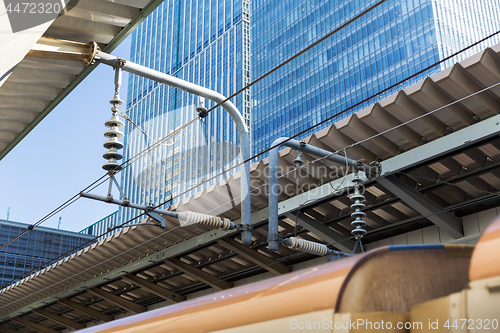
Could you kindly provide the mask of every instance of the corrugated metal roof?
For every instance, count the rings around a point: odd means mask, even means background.
[[[500,86],[411,122],[406,122],[489,86],[500,83],[500,45],[496,45],[442,72],[432,76],[306,138],[305,142],[334,152],[352,144],[347,150],[348,157],[369,162],[377,159],[388,165],[399,159],[401,168],[385,172],[397,171],[402,181],[444,208],[452,211],[459,217],[500,205],[500,140],[497,129],[481,134],[482,125],[494,128],[499,122]],[[120,313],[119,307],[88,289],[96,287],[140,307],[161,301],[157,295],[126,280],[126,276],[132,273],[144,281],[151,282],[177,295],[187,295],[208,285],[204,279],[189,273],[186,266],[208,274],[216,280],[227,283],[262,270],[259,265],[224,243],[240,244],[236,232],[209,231],[199,226],[178,227],[177,221],[168,220],[167,232],[148,226],[127,228],[11,286],[0,291],[0,317],[4,319],[25,314],[24,318],[53,329],[60,329],[62,325],[40,318],[30,307],[43,307],[81,323],[88,319],[55,302],[59,298],[65,298],[107,315]],[[320,162],[312,164],[306,173],[293,172],[279,180],[281,187],[289,185],[289,192],[280,196],[280,206],[294,206],[285,214],[281,211],[280,230],[283,237],[296,235],[305,239],[331,243],[296,222],[298,209],[302,214],[299,219],[311,218],[345,238],[349,238],[352,227],[349,193],[322,195],[316,194],[317,200],[305,204],[312,191],[303,193],[303,184],[328,188],[331,181],[342,182],[341,177],[324,171],[333,168],[332,164]],[[366,182],[365,201],[369,234],[363,239],[366,244],[432,225],[423,215],[378,183]],[[172,206],[177,211],[189,210],[206,212],[202,207],[236,221],[239,217],[239,173],[230,177]],[[297,254],[282,245],[276,253],[267,252],[267,191],[255,191],[252,196],[253,251],[273,262],[294,262]],[[267,182],[265,170],[268,163],[266,159],[251,166],[253,190]],[[290,148],[280,150],[280,165],[291,169],[296,155]],[[457,150],[447,149],[442,141],[451,141]],[[436,151],[424,159],[420,157],[423,151]],[[474,133],[478,139],[469,144],[470,133]],[[314,157],[303,154],[304,162],[312,161]],[[20,328],[24,325],[9,322],[10,327]],[[454,239],[447,235],[442,232],[442,239]],[[402,124],[397,130],[385,131]],[[372,139],[378,133],[384,133]]]
[[[56,18],[44,33],[41,38],[17,65],[8,78],[0,87],[0,160],[21,140],[68,94],[91,72],[95,66],[86,67],[80,59],[91,55],[81,54],[89,51],[83,44],[96,42],[101,49],[110,52],[159,4],[161,0],[139,0],[135,1],[123,0],[74,0],[69,3],[70,10]],[[20,41],[9,47],[21,47]],[[74,42],[82,43],[80,50]],[[9,53],[3,53],[2,58],[6,58]],[[28,39],[22,43],[34,43]]]

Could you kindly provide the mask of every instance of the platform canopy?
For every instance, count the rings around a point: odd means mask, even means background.
[[[84,60],[90,56],[89,48],[84,45],[95,41],[97,46],[106,52],[110,52],[131,33],[138,24],[162,2],[161,0],[71,0],[58,16],[31,28],[13,27],[12,23],[20,19],[6,13],[16,8],[5,8],[4,2],[0,2],[0,161],[11,150],[93,70],[96,66],[86,66]]]

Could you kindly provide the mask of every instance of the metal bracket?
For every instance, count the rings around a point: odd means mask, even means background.
[[[158,222],[160,227],[162,228],[166,228],[166,220],[157,213],[151,210],[146,210],[146,215],[147,215],[152,218]],[[151,207],[152,210],[155,207]],[[149,205],[148,208],[150,207]]]
[[[445,131],[443,135],[444,136],[448,135],[454,132],[453,128],[452,128],[448,126],[445,130]]]
[[[124,69],[125,65],[127,61],[128,60],[118,57],[118,63],[117,67],[121,69]]]
[[[241,231],[251,231],[253,230],[253,226],[250,224],[244,225],[242,224],[238,224],[237,227],[238,230]]]
[[[382,173],[382,167],[381,163],[377,161],[374,161],[369,164],[369,173],[366,175],[369,180],[374,180],[378,178],[379,178]]]
[[[276,242],[282,243],[283,241],[283,239],[281,235],[279,234],[270,234],[268,237],[268,242],[271,241],[278,241]]]

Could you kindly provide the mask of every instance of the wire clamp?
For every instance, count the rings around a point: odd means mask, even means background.
[[[251,231],[253,230],[253,226],[251,224],[247,224],[243,225],[244,224],[238,224],[237,227],[238,230],[241,231]]]
[[[272,241],[276,241],[280,243],[283,243],[283,239],[281,235],[279,234],[275,234],[273,235],[269,235],[267,241],[268,239],[268,242]]]

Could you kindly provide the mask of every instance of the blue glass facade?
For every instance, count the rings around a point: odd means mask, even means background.
[[[22,275],[84,244],[93,238],[92,236],[50,228],[42,227],[37,227],[9,245],[0,250],[0,286],[4,287],[13,280],[17,282]],[[4,244],[27,229],[29,225],[27,224],[3,220],[0,220],[0,243]]]
[[[132,34],[131,61],[141,64],[214,90],[227,97],[249,83],[250,77],[249,5],[247,0],[183,0],[177,1],[165,0]],[[203,122],[198,121],[184,130],[173,139],[166,142],[131,165],[122,172],[122,185],[127,196],[133,203],[158,205],[163,202],[173,203],[198,191],[203,187],[192,190],[176,199],[171,199],[204,180],[237,164],[239,156],[239,140],[236,127],[230,116],[221,108],[216,108]],[[128,159],[147,147],[196,117],[197,97],[182,91],[131,74],[128,82],[127,113],[134,122],[147,133],[150,139],[128,122],[126,126],[125,153],[123,158]],[[250,95],[247,91],[232,100],[249,123]],[[124,222],[138,214],[131,209],[120,209],[120,221]],[[210,108],[215,104],[207,100],[206,106]]]
[[[406,0],[402,1],[389,0],[253,86],[252,95],[252,125],[253,155],[266,150],[276,138],[294,135],[358,103],[376,93],[452,54],[465,46],[499,30],[498,12],[499,1]],[[315,41],[346,22],[377,2],[356,0],[349,1],[293,0],[253,0],[252,7],[252,80],[256,79]],[[309,135],[397,90],[416,81],[499,41],[497,37],[472,49],[447,63],[437,66],[378,97],[306,133],[302,137]]]

